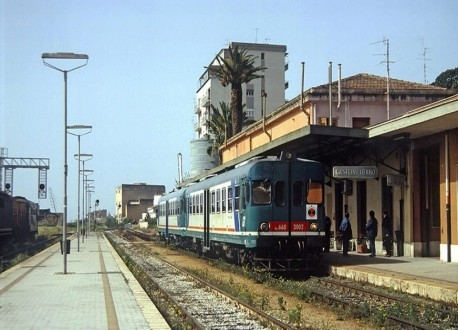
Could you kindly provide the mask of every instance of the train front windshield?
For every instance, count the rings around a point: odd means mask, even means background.
[[[321,204],[323,201],[323,186],[321,182],[311,181],[309,181],[307,191],[306,202],[310,204]]]

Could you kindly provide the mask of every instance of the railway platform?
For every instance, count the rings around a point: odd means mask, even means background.
[[[426,258],[396,257],[398,256],[387,257],[380,255],[373,257],[369,257],[369,254],[361,254],[351,250],[348,257],[343,257],[341,251],[332,251],[325,254],[322,260],[331,274],[353,279],[362,282],[366,282],[380,286],[390,287],[396,290],[429,298],[434,300],[458,304],[458,263],[449,263],[441,261],[437,258]]]
[[[142,288],[103,235],[91,233],[84,241],[80,240],[79,252],[76,238],[71,241],[70,254],[67,254],[67,271],[64,275],[64,261],[59,243],[0,274],[0,329],[171,329]]]

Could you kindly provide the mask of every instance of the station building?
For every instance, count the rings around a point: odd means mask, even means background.
[[[360,74],[329,85],[322,85],[310,89],[233,137],[221,149],[224,164],[208,172],[216,172],[256,156],[280,154],[283,150],[294,151],[299,157],[321,161],[326,167],[325,203],[326,213],[333,219],[333,233],[337,231],[344,213],[349,211],[356,244],[358,237],[363,237],[369,211],[373,209],[379,221],[379,234],[376,241],[378,255],[382,255],[382,210],[387,210],[392,222],[390,233],[394,241],[394,255],[416,257],[437,257],[446,262],[458,262],[458,200],[457,187],[458,165],[458,98],[453,91],[438,87],[390,79],[391,93],[387,95],[386,78],[365,74]],[[334,172],[334,167],[376,168],[377,174],[374,178],[357,175],[337,176]]]

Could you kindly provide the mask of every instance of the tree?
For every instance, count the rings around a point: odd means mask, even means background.
[[[447,70],[441,73],[432,84],[432,85],[442,87],[444,87],[448,89],[452,89],[456,91],[458,91],[458,67],[456,68]]]
[[[208,155],[212,156],[216,153],[218,153],[218,159],[220,164],[222,160],[220,152],[219,151],[219,147],[223,145],[224,142],[232,136],[232,119],[230,106],[226,102],[220,101],[220,108],[216,108],[212,103],[211,106],[212,111],[211,113],[210,120],[207,120],[208,129],[211,134],[213,141],[212,145],[207,150]]]
[[[225,58],[219,54],[216,58],[219,66],[213,66],[209,68],[210,72],[216,74],[223,87],[230,85],[231,87],[231,100],[230,104],[232,125],[232,136],[240,132],[241,132],[244,118],[242,100],[242,84],[247,83],[254,79],[262,77],[257,73],[267,68],[260,66],[255,67],[255,56],[247,54],[247,49],[239,49],[238,45],[233,48],[229,45],[229,56]]]

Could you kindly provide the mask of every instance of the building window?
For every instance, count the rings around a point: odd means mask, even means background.
[[[370,125],[370,118],[368,117],[353,117],[352,122],[352,127],[355,128],[361,128],[366,127]]]
[[[329,126],[329,118],[327,117],[320,117],[319,120],[319,124],[323,126]],[[338,126],[338,118],[332,118],[332,126]]]

